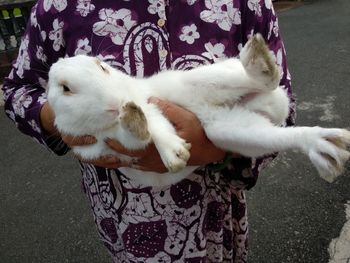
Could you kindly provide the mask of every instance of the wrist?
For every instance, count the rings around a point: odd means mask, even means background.
[[[191,152],[191,156],[188,162],[188,165],[201,166],[206,165],[211,163],[220,162],[224,159],[227,153],[223,150],[218,148],[214,145],[210,143],[205,146],[204,148],[202,144],[199,145],[201,146],[195,145],[191,148],[190,154]]]
[[[223,160],[224,160],[227,155],[227,152],[221,149],[215,147],[213,150],[213,152],[211,156],[212,156],[212,161],[211,159],[210,163],[216,162],[219,162]]]

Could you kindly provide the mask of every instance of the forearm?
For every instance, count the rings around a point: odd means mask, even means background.
[[[54,113],[50,106],[49,105],[47,101],[42,107],[40,111],[40,122],[43,129],[44,129],[46,133],[59,138],[59,133],[56,128],[54,124]]]
[[[5,111],[7,115],[15,124],[18,129],[23,133],[31,137],[41,144],[55,153],[59,155],[66,153],[68,149],[59,138],[55,136],[56,132],[53,128],[45,128],[43,125],[41,113],[43,112],[42,110],[45,106],[46,96],[43,88],[38,86],[17,84],[12,80],[7,78],[4,82],[3,88],[5,103]]]
[[[191,156],[188,162],[188,165],[199,166],[203,166],[208,164],[223,161],[227,153],[223,150],[217,147],[209,141],[209,139],[203,134],[198,137],[196,142],[192,144],[190,140],[192,147],[190,151],[191,155]],[[204,149],[203,145],[206,145]]]

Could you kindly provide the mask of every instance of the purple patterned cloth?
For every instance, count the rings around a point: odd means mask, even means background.
[[[220,58],[236,56],[250,35],[259,32],[265,37],[283,74],[281,82],[291,97],[291,83],[277,21],[271,0],[122,0],[114,1],[74,0],[40,0],[33,9],[28,27],[22,42],[18,58],[3,86],[6,112],[20,130],[60,156],[69,150],[62,141],[55,141],[44,132],[39,121],[40,108],[46,101],[44,86],[48,77],[47,73],[50,66],[61,57],[85,54],[97,56],[111,65],[129,74],[142,77],[167,69],[188,69],[212,62]],[[177,184],[159,188],[138,185],[124,176],[117,170],[104,169],[81,163],[83,186],[92,208],[96,225],[102,240],[112,256],[114,262],[247,262],[247,238],[248,230],[245,191],[254,185],[261,170],[273,157],[255,160],[245,159],[233,159],[222,165],[204,167]],[[292,100],[291,113],[285,124],[290,125],[294,122],[294,100]]]

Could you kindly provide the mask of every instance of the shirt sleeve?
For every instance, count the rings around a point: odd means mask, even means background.
[[[45,87],[48,77],[49,65],[56,61],[59,57],[64,55],[62,50],[57,51],[55,50],[50,36],[54,31],[53,19],[52,15],[44,12],[39,6],[42,5],[42,1],[38,1],[38,3],[33,7],[26,31],[22,39],[17,59],[12,66],[12,69],[8,77],[4,79],[3,88],[6,114],[15,124],[20,131],[29,136],[50,150],[59,155],[65,154],[68,150],[68,148],[61,139],[47,134],[41,125],[40,116],[40,112],[43,105],[47,100],[44,86]]]
[[[242,40],[244,44],[254,34],[259,33],[264,37],[270,49],[274,54],[276,58],[276,61],[281,70],[281,77],[280,86],[288,91],[287,92],[290,99],[290,107],[289,115],[285,123],[285,126],[291,126],[295,124],[295,119],[296,113],[295,108],[295,100],[292,93],[291,82],[291,77],[287,65],[285,48],[279,31],[278,20],[272,4],[271,0],[259,1],[254,0],[240,1],[245,4],[241,7],[242,23]],[[234,184],[241,188],[249,189],[255,185],[261,170],[267,166],[277,155],[277,153],[272,155],[261,158],[233,158],[228,155],[223,164],[221,172],[224,176],[233,181]]]

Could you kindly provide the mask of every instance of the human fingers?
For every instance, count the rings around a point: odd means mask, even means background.
[[[150,103],[156,104],[161,111],[166,115],[174,115],[177,111],[181,109],[181,107],[180,107],[175,104],[171,102],[166,100],[162,100],[156,97],[150,97],[148,101]]]
[[[120,154],[126,155],[132,157],[140,157],[145,155],[145,150],[131,150],[126,148],[120,143],[116,140],[112,139],[106,139],[105,141],[108,146],[112,149]]]
[[[85,136],[74,136],[65,134],[61,134],[61,137],[64,142],[70,147],[78,146],[89,145],[96,143],[97,141],[95,137],[87,135]]]
[[[183,108],[176,104],[166,100],[162,100],[158,98],[154,97],[150,97],[148,101],[150,103],[156,104],[158,107],[169,121],[174,125],[176,129],[180,128],[181,129],[185,122],[186,123],[191,122],[195,119],[197,121],[195,114],[188,110]]]
[[[150,160],[140,159],[134,158],[130,161],[122,161],[118,158],[115,156],[104,156],[98,159],[94,160],[86,160],[81,157],[82,156],[76,155],[75,155],[77,159],[78,159],[82,162],[94,165],[99,167],[111,169],[116,169],[124,167],[134,168],[135,169],[145,171],[150,171],[154,172],[163,173],[167,172],[167,170],[163,164],[162,166],[162,163]]]
[[[110,155],[104,156],[97,159],[91,160],[87,160],[78,155],[75,155],[77,159],[78,159],[82,162],[94,165],[95,166],[101,167],[104,168],[115,169],[123,167],[132,167],[133,163],[133,161],[127,162],[128,161],[123,161],[116,157],[117,156]]]
[[[129,150],[122,146],[119,142],[114,140],[109,139],[105,141],[112,149],[119,153],[132,157],[132,163],[129,163],[129,167],[144,171],[151,171],[161,173],[167,172],[167,171],[154,144],[150,144],[143,150]]]

